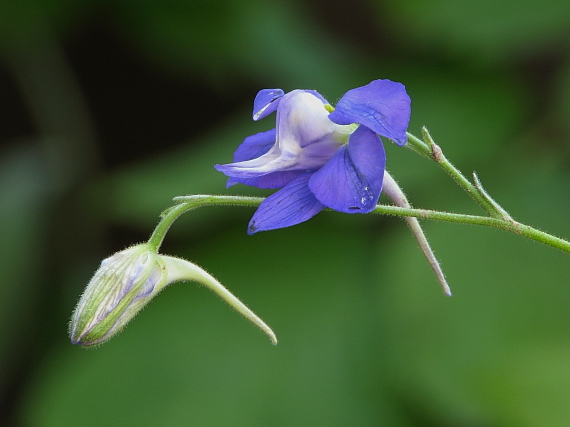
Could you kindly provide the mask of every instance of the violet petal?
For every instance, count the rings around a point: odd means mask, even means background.
[[[364,126],[360,126],[351,136],[347,145],[342,146],[329,161],[319,170],[313,174],[309,181],[309,187],[317,199],[326,206],[340,212],[351,213],[368,213],[374,209],[378,201],[381,192],[386,159],[384,148],[381,140],[374,132]]]
[[[270,173],[262,176],[251,178],[247,178],[231,177],[227,179],[226,188],[239,183],[250,186],[259,188],[274,189],[282,188],[298,176],[304,173],[304,171],[299,171],[295,170],[293,171],[286,171]]]
[[[260,120],[273,112],[277,109],[280,99],[284,95],[284,91],[280,89],[264,89],[259,91],[254,100],[253,117],[254,121]]]
[[[368,85],[350,90],[341,98],[333,112],[329,115],[329,119],[337,124],[346,125],[353,123],[359,123],[364,125],[380,135],[390,139],[400,146],[404,145],[407,140],[406,133],[411,113],[411,101],[403,84],[387,80],[373,80]]]
[[[252,235],[257,232],[282,228],[295,225],[308,220],[318,213],[323,210],[325,206],[318,201],[308,188],[307,184],[312,173],[305,173],[292,181],[283,188],[265,199],[261,204],[250,221],[248,228],[248,234]]]
[[[268,131],[258,133],[245,138],[243,142],[238,147],[234,153],[233,158],[233,162],[238,162],[250,160],[259,157],[268,152],[275,143],[276,139],[276,128]]]

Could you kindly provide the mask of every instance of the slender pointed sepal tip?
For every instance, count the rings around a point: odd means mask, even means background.
[[[407,223],[418,243],[422,252],[430,265],[443,291],[446,296],[452,296],[451,291],[440,265],[428,242],[417,218],[413,217],[404,217]],[[405,208],[412,208],[403,192],[391,175],[385,169],[384,174],[383,191],[394,203],[397,206]]]

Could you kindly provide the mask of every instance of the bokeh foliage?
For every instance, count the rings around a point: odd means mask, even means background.
[[[204,208],[180,218],[167,237],[163,252],[186,257],[209,270],[273,327],[281,341],[277,347],[205,289],[181,283],[165,290],[121,335],[93,352],[72,347],[66,334],[67,321],[75,303],[101,258],[147,238],[160,213],[176,195],[207,193],[269,194],[244,187],[225,190],[225,179],[211,167],[230,160],[232,152],[245,136],[271,128],[271,118],[251,123],[251,101],[259,88],[315,88],[333,101],[349,89],[381,77],[404,82],[412,98],[412,134],[425,124],[448,157],[467,173],[476,169],[486,188],[518,220],[568,238],[570,202],[570,1],[480,0],[329,1],[193,0],[74,0],[8,0],[0,3],[0,226],[4,242],[0,250],[0,302],[1,419],[9,425],[40,426],[163,425],[302,426],[567,426],[570,422],[570,259],[568,254],[494,230],[425,222],[425,229],[450,281],[455,297],[444,298],[402,220],[324,213],[297,227],[247,237],[245,229],[252,210],[244,208]],[[388,169],[399,180],[414,206],[470,213],[481,212],[436,166],[404,149],[388,145]]]

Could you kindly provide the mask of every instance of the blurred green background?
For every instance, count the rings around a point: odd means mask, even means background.
[[[261,88],[315,88],[333,102],[348,90],[382,77],[405,83],[412,98],[412,134],[425,124],[448,157],[468,175],[475,169],[489,192],[518,220],[569,239],[570,235],[570,3],[566,0],[404,0],[400,1],[122,0],[7,0],[0,2],[0,286],[0,425],[13,426],[570,426],[570,255],[496,230],[439,223],[423,223],[455,295],[445,299],[403,221],[394,218],[323,213],[303,225],[249,237],[245,232],[252,208],[205,208],[181,217],[168,235],[162,252],[190,259],[210,271],[273,327],[281,342],[276,346],[210,292],[194,284],[176,284],[162,293],[117,337],[94,351],[70,345],[66,326],[76,301],[102,258],[148,237],[161,211],[179,194],[270,194],[241,186],[225,190],[225,177],[213,169],[214,163],[226,163],[245,136],[274,127],[273,118],[251,122],[252,99]],[[415,206],[477,214],[482,212],[437,166],[407,150],[387,144],[388,166]]]

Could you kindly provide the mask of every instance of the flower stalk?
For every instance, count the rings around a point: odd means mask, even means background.
[[[451,296],[450,287],[420,225],[420,220],[432,220],[492,227],[516,234],[570,253],[570,242],[514,220],[508,212],[488,194],[475,171],[470,181],[449,161],[424,126],[421,130],[421,139],[407,132],[411,111],[411,101],[403,84],[378,78],[367,85],[347,91],[334,107],[317,91],[297,89],[287,93],[280,89],[263,89],[255,96],[252,118],[256,121],[276,112],[276,128],[246,137],[236,150],[231,163],[214,165],[216,169],[228,176],[227,187],[238,184],[278,190],[266,198],[223,195],[188,195],[174,198],[175,204],[161,213],[160,219],[148,241],[121,251],[104,260],[89,283],[73,314],[69,331],[72,343],[87,347],[99,345],[121,331],[131,319],[165,287],[172,283],[183,281],[195,281],[203,284],[222,298],[232,307],[268,335],[274,345],[278,342],[275,334],[263,321],[211,275],[197,265],[182,259],[160,254],[159,250],[169,229],[182,214],[200,207],[216,205],[258,207],[248,225],[248,234],[293,226],[308,220],[323,210],[365,214],[372,213],[404,217],[446,295]],[[488,215],[470,215],[413,208],[402,190],[386,169],[386,155],[382,138],[407,148],[437,163]],[[382,193],[392,200],[393,205],[377,204]]]
[[[405,208],[396,206],[379,204],[371,213],[403,217],[412,217],[437,221],[481,226],[499,229],[522,236],[566,252],[570,253],[570,241],[565,240],[516,221],[509,221],[499,218],[453,213],[441,211],[412,208]],[[174,220],[183,213],[196,208],[206,206],[218,206],[223,205],[227,206],[258,207],[264,199],[259,197],[216,195],[189,195],[174,197],[175,201],[179,202],[175,207],[178,214],[173,220],[173,216],[166,216],[161,219],[165,224]],[[152,235],[156,241],[160,241],[165,236],[161,233],[156,233]]]

